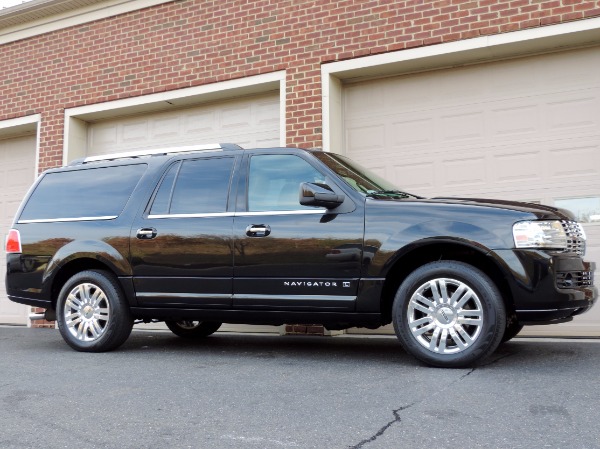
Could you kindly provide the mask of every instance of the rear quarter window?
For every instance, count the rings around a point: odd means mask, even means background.
[[[50,173],[45,175],[35,189],[28,200],[19,219],[20,222],[34,220],[86,219],[116,217],[121,213],[133,191],[146,169],[146,163],[121,166],[89,168],[78,170]]]

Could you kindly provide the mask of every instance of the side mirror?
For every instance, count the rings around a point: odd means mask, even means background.
[[[336,194],[330,187],[325,184],[304,182],[300,186],[300,204],[307,206],[311,206],[324,207],[328,209],[334,209],[343,203],[345,199],[344,194]]]

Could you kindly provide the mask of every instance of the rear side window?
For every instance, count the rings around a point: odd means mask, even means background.
[[[34,220],[86,219],[116,217],[121,213],[134,189],[146,169],[146,163],[133,165],[93,168],[46,174],[37,186],[27,202],[21,215],[19,221]]]
[[[150,215],[204,214],[209,214],[226,212],[228,195],[231,175],[233,170],[234,158],[205,158],[196,160],[186,160],[171,166],[164,178],[155,197],[151,210]]]

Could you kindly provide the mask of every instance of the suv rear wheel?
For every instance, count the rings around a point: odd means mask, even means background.
[[[396,294],[393,306],[393,322],[396,333],[405,350],[417,358],[431,365],[442,367],[465,367],[470,366],[490,355],[500,345],[506,326],[506,315],[504,303],[496,286],[486,274],[470,265],[456,261],[438,261],[421,266],[409,275],[401,285]]]
[[[183,320],[181,321],[165,321],[165,323],[170,330],[175,334],[181,337],[188,338],[204,338],[212,334],[218,330],[223,323],[217,322],[207,322]]]
[[[58,298],[56,311],[58,326],[63,339],[74,349],[84,352],[100,352],[112,350],[124,343],[131,333],[133,322],[127,303],[115,277],[108,272],[97,270],[90,270],[78,273],[71,277],[65,284],[61,290]]]

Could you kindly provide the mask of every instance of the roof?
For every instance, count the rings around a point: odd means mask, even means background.
[[[0,29],[19,25],[33,21],[46,18],[53,15],[67,12],[85,6],[101,3],[106,0],[22,0],[22,2],[13,6],[4,8],[0,8]]]

